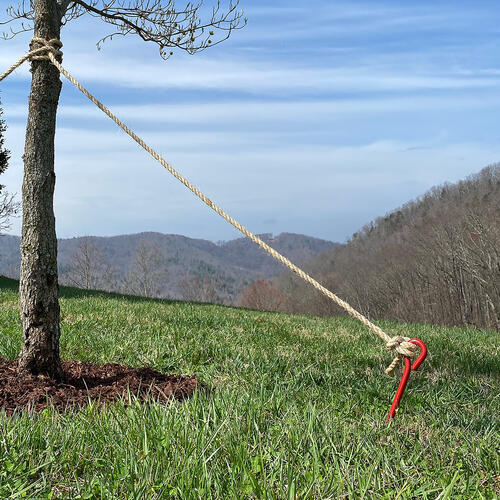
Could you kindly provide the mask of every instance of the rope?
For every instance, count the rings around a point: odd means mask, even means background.
[[[131,130],[104,105],[88,91],[57,61],[56,56],[61,56],[62,43],[54,39],[48,41],[35,37],[32,41],[39,44],[43,44],[43,47],[32,50],[22,58],[4,74],[0,76],[0,82],[26,60],[48,60],[80,91],[158,162],[172,175],[183,184],[208,206],[223,218],[274,258],[345,310],[350,315],[358,320],[382,339],[386,344],[386,349],[396,351],[396,357],[385,371],[388,375],[394,370],[403,356],[412,358],[416,356],[417,346],[409,342],[409,337],[396,336],[391,338],[381,328],[374,324],[363,315],[318,282],[239,223],[206,196],[177,171],[173,167]],[[45,52],[44,56],[37,55]]]
[[[41,45],[40,49],[44,49],[43,55],[32,55],[30,58],[31,61],[36,60],[50,60],[50,54],[54,56],[59,56],[62,58],[63,54],[60,50],[63,46],[62,42],[56,38],[50,39],[48,42],[44,39],[37,37],[33,37],[30,44],[36,44]]]
[[[59,50],[64,45],[57,39],[52,39],[48,41],[38,37],[33,37],[31,44],[37,44],[41,46],[30,51],[22,57],[0,76],[0,82],[8,76],[27,60],[33,61],[34,60],[50,60],[48,54],[50,53],[54,55],[62,57],[63,53]]]

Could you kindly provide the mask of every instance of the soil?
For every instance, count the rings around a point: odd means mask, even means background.
[[[125,401],[129,401],[129,395],[142,401],[151,400],[166,403],[174,399],[180,401],[190,397],[196,389],[203,388],[196,376],[181,376],[164,374],[148,367],[135,368],[113,363],[101,365],[78,361],[62,362],[65,378],[64,382],[57,382],[50,378],[42,375],[34,376],[27,375],[19,376],[17,372],[17,362],[0,358],[0,410],[4,409],[9,416],[17,410],[41,411],[50,405],[59,410],[74,407],[83,407],[93,400],[100,405],[121,399]]]

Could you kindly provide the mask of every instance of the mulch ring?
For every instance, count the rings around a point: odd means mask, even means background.
[[[148,367],[135,368],[113,363],[101,365],[77,361],[61,362],[66,378],[63,382],[56,382],[52,379],[43,375],[33,376],[28,375],[17,376],[17,362],[0,358],[0,410],[4,409],[8,415],[12,415],[14,411],[26,409],[33,411],[41,411],[49,405],[59,410],[63,410],[69,407],[83,407],[93,400],[100,405],[122,399],[128,401],[129,395],[142,401],[151,400],[166,403],[174,399],[180,401],[192,396],[196,389],[203,388],[196,376],[180,376],[163,374]]]

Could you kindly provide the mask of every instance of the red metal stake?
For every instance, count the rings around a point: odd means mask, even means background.
[[[402,377],[393,402],[386,420],[388,422],[390,419],[395,417],[396,411],[398,407],[406,386],[410,375],[411,370],[417,370],[418,368],[425,359],[427,355],[427,348],[425,344],[422,340],[418,339],[412,339],[408,341],[420,347],[420,353],[415,362],[411,366],[411,361],[409,357],[404,356],[404,369]]]

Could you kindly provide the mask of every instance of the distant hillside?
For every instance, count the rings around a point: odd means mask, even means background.
[[[352,236],[348,243],[337,247],[319,258],[314,257],[304,265],[321,282],[370,317],[411,321],[463,325],[500,329],[500,164],[495,164],[455,184],[436,186],[419,198],[368,224]],[[286,306],[289,311],[322,314],[336,314],[340,312],[329,300],[320,296],[286,271],[278,280],[280,291],[286,295]]]
[[[183,236],[149,232],[137,234],[108,237],[86,237],[59,240],[58,258],[61,283],[86,288],[96,288],[155,296],[231,302],[247,285],[261,278],[269,279],[278,276],[282,270],[281,265],[248,239],[242,238],[218,244],[205,240],[188,238]],[[301,263],[320,253],[326,252],[335,247],[335,243],[299,234],[283,233],[274,237],[270,234],[259,235],[271,246],[295,262]],[[0,237],[0,274],[16,278],[19,273],[19,237],[5,235]]]

